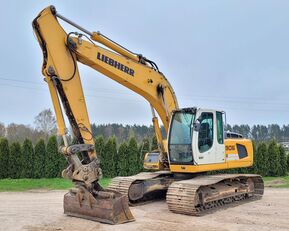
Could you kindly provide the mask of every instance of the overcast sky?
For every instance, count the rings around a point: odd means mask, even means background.
[[[1,30],[0,43],[0,121],[6,124],[13,123],[33,124],[34,118],[41,110],[52,107],[49,92],[41,74],[42,52],[33,34],[31,22],[42,9],[53,3],[59,13],[67,17],[91,31],[99,31],[131,50],[155,61],[171,83],[176,93],[180,107],[194,106],[221,109],[227,111],[227,120],[230,124],[255,123],[268,124],[272,123],[289,124],[289,1],[265,0],[181,1],[177,0],[115,1],[19,1],[7,0],[1,2],[0,26]],[[148,102],[136,94],[86,66],[79,64],[80,72],[86,97],[91,122],[102,123],[151,124],[151,114]],[[68,32],[72,29],[62,24]]]

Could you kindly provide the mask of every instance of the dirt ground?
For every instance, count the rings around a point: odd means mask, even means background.
[[[144,230],[162,231],[179,230],[210,231],[216,230],[220,231],[229,230],[260,230],[264,231],[269,230],[289,230],[289,189],[280,189],[266,188],[264,196],[262,200],[254,201],[229,208],[225,208],[210,214],[200,217],[194,217],[176,214],[169,212],[165,201],[159,201],[131,208],[132,212],[136,219],[135,222],[114,226],[67,216],[63,214],[62,203],[62,199],[65,191],[41,191],[21,192],[17,193],[7,192],[0,193],[0,231],[16,231],[20,230],[33,231],[71,231],[116,230],[121,231]]]

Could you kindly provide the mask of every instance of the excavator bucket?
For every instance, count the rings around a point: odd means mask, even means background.
[[[108,190],[100,191],[94,196],[88,192],[79,192],[79,190],[75,190],[71,189],[64,197],[64,213],[70,216],[78,217],[101,222],[109,224],[120,224],[128,222],[135,220],[130,210],[128,205],[128,201],[126,196],[114,191]]]

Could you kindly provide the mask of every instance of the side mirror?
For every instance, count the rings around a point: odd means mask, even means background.
[[[194,121],[193,124],[193,130],[197,132],[200,130],[200,126],[201,124],[199,119],[198,119]]]

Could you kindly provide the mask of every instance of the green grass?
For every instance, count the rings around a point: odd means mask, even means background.
[[[264,181],[266,187],[281,188],[289,188],[289,176],[285,176],[283,177],[263,177]]]
[[[73,183],[69,180],[61,178],[56,178],[48,179],[42,178],[44,179],[1,179],[0,182],[0,192],[9,191],[25,191],[35,189],[59,190],[63,190],[68,189],[73,187]],[[104,187],[107,187],[110,182],[111,179],[107,178],[106,178],[99,180],[100,184]]]
[[[50,179],[0,179],[0,192],[17,191],[24,191],[36,189],[51,190],[65,190],[73,187],[73,183],[69,180],[61,178],[54,178]],[[263,177],[265,184],[266,187],[281,188],[289,188],[289,176],[284,176],[286,177]],[[110,178],[104,178],[99,181],[100,183],[104,188],[107,187],[111,180]]]

